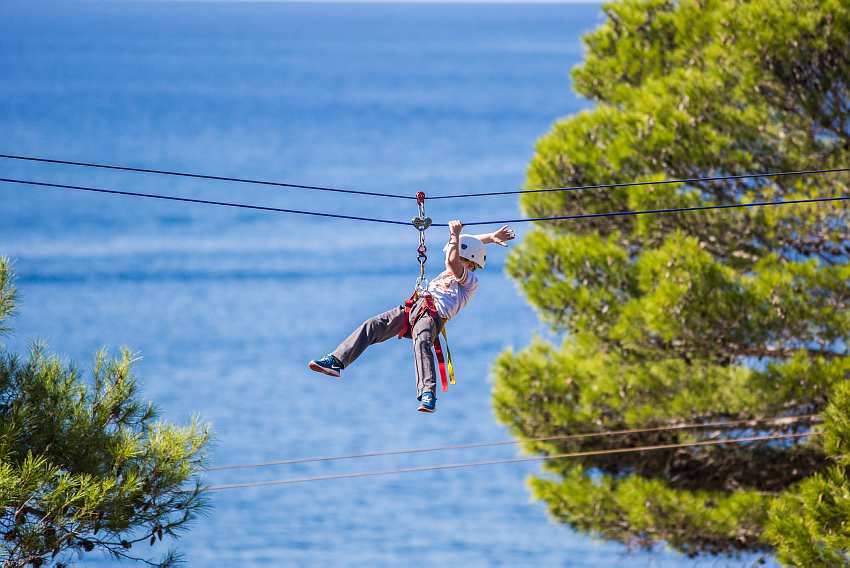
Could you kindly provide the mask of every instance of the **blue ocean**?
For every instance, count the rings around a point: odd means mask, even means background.
[[[582,59],[580,36],[603,21],[601,5],[298,4],[233,2],[41,2],[5,0],[0,4],[0,153],[111,163],[391,193],[436,195],[519,189],[536,140],[559,118],[590,106],[571,92],[569,70]],[[502,440],[510,437],[492,413],[490,366],[501,350],[523,348],[535,334],[552,337],[503,270],[505,251],[492,249],[478,296],[448,330],[459,377],[432,415],[418,414],[410,342],[393,340],[372,348],[337,381],[308,371],[305,362],[329,351],[363,319],[401,303],[415,284],[417,235],[413,228],[3,184],[0,188],[0,254],[13,258],[21,302],[4,345],[22,352],[38,339],[81,369],[89,369],[97,349],[128,347],[142,357],[135,368],[145,397],[158,403],[166,420],[186,424],[195,413],[215,428],[210,465],[216,465]],[[212,510],[174,545],[192,566],[751,566],[757,557],[692,560],[661,548],[648,553],[591,538],[549,521],[544,506],[531,500],[524,480],[541,469],[537,462],[224,491],[212,495]],[[416,216],[416,202],[1,160],[0,177],[402,220]],[[516,457],[516,446],[206,473],[210,485]],[[436,221],[508,219],[520,216],[516,196],[429,202],[427,211]],[[440,272],[445,228],[428,230],[429,274]],[[104,566],[117,564],[93,552],[80,565]],[[520,239],[529,227],[516,225]]]

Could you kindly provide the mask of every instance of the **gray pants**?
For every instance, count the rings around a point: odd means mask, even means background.
[[[343,368],[348,368],[370,345],[382,342],[397,336],[403,330],[405,317],[404,306],[399,306],[365,321],[347,338],[337,348],[332,354],[341,362]],[[417,392],[417,398],[426,390],[436,394],[436,378],[433,354],[433,342],[438,330],[438,323],[425,311],[414,324],[411,320]],[[419,301],[411,311],[411,317],[420,310]]]

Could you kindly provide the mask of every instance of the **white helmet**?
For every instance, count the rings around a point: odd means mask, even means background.
[[[460,257],[475,263],[479,268],[484,269],[486,262],[486,247],[477,237],[465,234],[461,234],[459,244],[459,253]],[[449,244],[443,249],[448,251]]]

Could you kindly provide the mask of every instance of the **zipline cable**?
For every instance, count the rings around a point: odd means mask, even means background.
[[[695,442],[634,447],[616,448],[604,450],[595,450],[565,453],[546,456],[535,456],[495,460],[435,465],[387,470],[365,471],[319,476],[240,483],[213,485],[205,488],[209,491],[220,491],[234,489],[262,487],[266,486],[299,484],[308,482],[383,476],[410,473],[467,468],[485,466],[561,459],[642,452],[705,446],[723,445],[797,438],[820,435],[819,431],[792,434],[746,437],[731,439],[710,440]]]
[[[606,189],[639,186],[702,182],[775,177],[850,172],[850,168],[833,168],[829,169],[804,170],[780,172],[701,177],[673,179],[602,184],[552,188],[542,188],[522,190],[460,194],[437,196],[430,197],[431,200],[510,195],[531,193],[562,192],[575,191],[589,189]]]
[[[666,432],[688,430],[722,428],[740,426],[760,427],[765,426],[792,426],[805,421],[817,421],[817,415],[801,415],[771,419],[726,421],[672,425],[664,426],[571,434],[496,441],[471,443],[432,447],[379,451],[356,454],[297,458],[255,463],[233,464],[204,468],[206,472],[210,472],[239,469],[249,469],[285,465],[346,460],[377,457],[423,453],[430,453],[442,451],[514,445],[526,442],[563,441],[609,437],[636,434]]]
[[[97,188],[6,178],[0,178],[0,182],[52,188],[76,190],[99,193],[213,205],[276,212],[317,216],[397,225],[412,226],[411,222],[335,214],[320,212],[287,209],[238,203],[207,200]],[[700,206],[646,210],[633,210],[560,216],[501,220],[479,221],[465,223],[466,226],[532,222],[569,220],[671,213],[720,209],[743,208],[841,201],[850,200],[850,196],[834,196],[828,197],[762,202]],[[447,223],[434,223],[430,226],[448,227]]]
[[[598,218],[633,216],[712,210],[719,209],[745,208],[799,204],[806,204],[850,200],[850,196],[831,196],[827,197],[774,201],[727,204],[643,210],[631,210],[558,216],[485,221],[465,222],[464,226],[500,224],[532,222],[572,220]],[[448,227],[447,223],[435,223],[431,226]]]
[[[28,156],[0,154],[0,158],[45,163],[67,165],[132,172],[184,177],[209,180],[222,181],[288,188],[294,188],[361,195],[401,199],[416,199],[412,196],[327,187],[297,184],[263,180],[221,176],[174,171],[96,163],[83,162]]]
[[[116,190],[40,182],[16,179],[0,178],[0,182],[11,183],[50,188],[66,189],[107,194],[139,197],[174,201],[221,206],[266,211],[314,216],[399,225],[410,225],[409,222],[335,214],[322,212],[287,209],[230,202],[226,202],[162,195],[123,191]]]
[[[148,168],[89,162],[85,162],[11,154],[0,154],[0,158],[45,163],[143,173],[184,177],[289,188],[296,188],[400,199],[416,199],[414,196],[299,184],[262,180]],[[549,188],[544,188],[431,196],[429,199],[436,200],[551,192],[563,192],[590,189],[603,189],[683,183],[781,177],[850,172],[850,168],[831,168],[773,172],[726,175],[615,183]]]

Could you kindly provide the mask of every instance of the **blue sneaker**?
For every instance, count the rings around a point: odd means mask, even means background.
[[[420,399],[421,402],[419,408],[418,406],[418,411],[422,412],[431,413],[435,412],[436,408],[436,399],[435,394],[429,391],[426,391],[421,394]]]
[[[334,377],[340,377],[340,372],[343,368],[340,361],[331,354],[329,354],[317,360],[311,360],[308,365],[311,370]]]

